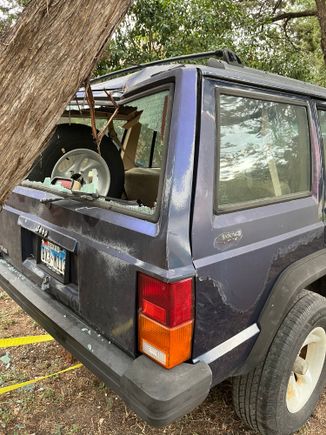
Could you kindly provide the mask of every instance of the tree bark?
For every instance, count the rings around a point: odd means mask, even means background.
[[[0,91],[0,205],[4,202],[12,188],[25,178],[33,162],[44,146],[66,106],[82,83],[88,79],[105,44],[115,28],[125,14],[133,0],[32,0],[26,8],[16,24],[0,41],[0,70],[1,74]]]
[[[323,54],[325,66],[326,64],[326,1],[324,0],[315,0],[316,2],[317,10],[317,14],[320,26],[321,34],[321,47]]]
[[[305,11],[287,12],[283,12],[277,15],[272,18],[272,22],[275,22],[283,20],[288,20],[296,18],[308,17],[317,16],[317,11],[315,10],[303,10]]]

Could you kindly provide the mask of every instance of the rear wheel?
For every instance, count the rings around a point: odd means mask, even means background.
[[[110,138],[105,136],[102,141],[100,147],[101,155],[98,154],[97,147],[93,138],[91,128],[85,125],[79,124],[60,124],[56,129],[47,147],[42,153],[29,175],[29,180],[43,182],[46,177],[69,177],[81,174],[87,183],[87,176],[93,177],[95,172],[98,178],[98,194],[120,198],[124,188],[124,169],[122,160],[119,151]]]
[[[300,428],[313,412],[325,385],[326,365],[326,301],[322,296],[304,290],[296,300],[278,330],[264,362],[249,374],[233,379],[233,399],[237,414],[253,429],[262,434],[291,434]]]

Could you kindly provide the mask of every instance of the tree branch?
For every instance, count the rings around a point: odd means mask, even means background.
[[[297,47],[291,39],[290,35],[289,35],[287,30],[287,26],[289,22],[289,19],[286,19],[283,23],[283,28],[284,34],[286,39],[294,49],[298,51],[300,50],[299,47]]]
[[[288,20],[296,18],[308,17],[317,16],[317,11],[312,9],[313,10],[308,10],[293,12],[284,12],[279,14],[272,18],[272,22],[275,22],[280,21],[285,19]]]
[[[273,14],[275,14],[277,10],[278,8],[279,10],[282,6],[283,0],[277,0],[273,8]]]

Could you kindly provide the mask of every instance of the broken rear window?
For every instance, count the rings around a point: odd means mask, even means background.
[[[163,169],[171,103],[171,90],[163,89],[119,104],[118,110],[112,105],[95,103],[95,118],[97,134],[104,128],[104,135],[100,145],[96,141],[92,130],[91,111],[87,105],[73,102],[64,114],[51,139],[30,173],[25,185],[61,194],[67,196],[72,195],[74,200],[83,200],[89,194],[101,207],[117,207],[132,212],[152,215],[156,212]]]

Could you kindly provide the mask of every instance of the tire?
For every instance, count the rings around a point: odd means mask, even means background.
[[[85,125],[79,124],[60,124],[56,129],[46,148],[42,153],[39,159],[33,167],[28,177],[32,181],[36,181],[43,182],[46,177],[50,177],[54,166],[63,155],[71,150],[84,148],[97,151],[97,147],[93,138],[91,128]],[[101,155],[105,161],[109,169],[111,176],[111,182],[107,195],[113,197],[120,198],[124,188],[124,166],[119,151],[112,141],[106,135],[102,141],[100,147]]]
[[[295,301],[276,334],[264,362],[247,375],[237,377],[233,379],[233,401],[236,412],[241,419],[254,430],[262,434],[290,434],[298,430],[307,420],[313,412],[323,391],[326,380],[326,360],[325,356],[326,342],[326,299],[317,294],[304,290],[300,294]],[[305,363],[305,369],[300,369],[301,375],[293,373],[298,370],[299,352]],[[311,343],[302,349],[306,339]],[[308,383],[308,379],[315,379],[315,382]],[[308,368],[307,372],[302,378],[303,372]],[[314,375],[308,378],[309,373]],[[294,391],[298,392],[297,396]]]

